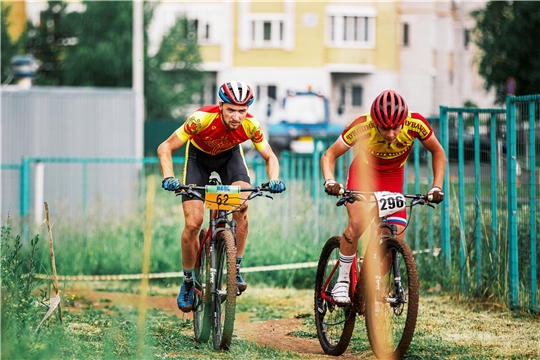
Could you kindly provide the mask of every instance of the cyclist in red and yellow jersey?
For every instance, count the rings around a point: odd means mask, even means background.
[[[433,182],[427,196],[430,202],[440,203],[444,197],[442,186],[447,159],[444,150],[435,136],[430,125],[424,117],[418,113],[408,111],[408,106],[402,97],[395,91],[387,90],[378,95],[372,105],[370,112],[355,119],[342,133],[335,143],[328,148],[321,158],[321,170],[325,180],[324,185],[326,194],[338,196],[344,187],[334,180],[334,169],[336,160],[354,146],[357,152],[348,172],[346,189],[363,191],[389,191],[402,193],[404,181],[404,165],[408,158],[415,140],[419,139],[425,148],[432,153]],[[370,212],[364,202],[346,203],[348,215],[348,223],[340,242],[340,270],[338,282],[332,290],[332,295],[337,303],[344,304],[350,303],[349,292],[349,275],[354,255],[357,250],[358,241],[372,220],[369,216],[361,216]],[[403,239],[406,225],[406,211],[404,210],[388,217],[388,222],[397,226],[399,237]]]
[[[243,82],[231,81],[223,84],[218,91],[219,105],[204,106],[191,115],[183,125],[158,147],[158,156],[163,177],[162,187],[167,190],[176,191],[180,183],[207,186],[212,171],[218,173],[222,184],[244,187],[250,187],[250,179],[241,144],[250,139],[266,163],[266,170],[270,183],[271,192],[278,193],[285,191],[285,184],[279,180],[279,161],[265,138],[258,120],[247,112],[254,99],[251,87]],[[198,235],[204,218],[204,204],[200,199],[183,197],[182,202],[185,224],[181,237],[182,259],[184,278],[177,301],[180,310],[188,313],[192,310],[194,286],[194,275],[193,271],[199,246]],[[247,202],[239,210],[233,213],[233,218],[237,224],[236,232],[237,248],[237,288],[242,293],[248,286],[240,274],[240,265],[245,247],[248,231]],[[181,181],[174,177],[172,153],[186,144],[185,166]]]

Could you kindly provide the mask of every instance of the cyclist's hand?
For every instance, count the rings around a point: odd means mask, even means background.
[[[437,204],[443,201],[444,197],[444,194],[441,188],[439,187],[433,187],[427,194],[427,199],[429,202]]]
[[[270,182],[268,183],[270,190],[271,193],[280,193],[286,190],[285,184],[280,180],[270,180]]]
[[[343,186],[339,183],[338,183],[334,180],[328,180],[324,182],[325,192],[330,195],[337,196],[343,193]]]
[[[173,191],[178,190],[178,189],[180,185],[180,181],[177,179],[172,177],[168,177],[162,180],[162,187],[166,190]]]

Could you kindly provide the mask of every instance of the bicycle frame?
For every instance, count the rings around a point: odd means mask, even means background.
[[[358,271],[358,261],[362,262],[363,258],[358,259],[358,253],[355,253],[353,260],[353,262],[356,266],[351,269],[351,289],[355,289],[360,279],[360,275]],[[322,293],[322,298],[327,301],[335,303],[334,299],[328,295],[326,290],[334,274],[338,270],[339,264],[339,260],[337,260],[332,270],[326,280],[323,286]]]

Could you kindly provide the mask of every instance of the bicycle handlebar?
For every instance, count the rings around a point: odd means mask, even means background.
[[[206,186],[188,185],[180,184],[178,189],[175,192],[177,196],[185,195],[192,198],[194,197],[198,198],[203,201],[205,200],[204,196],[198,191],[206,192]],[[262,193],[265,192],[271,192],[271,189],[269,183],[264,183],[259,186],[247,188],[239,188],[240,192],[251,192],[246,200],[250,200],[256,197],[261,196],[265,196],[271,199],[273,199],[272,197]]]
[[[373,202],[377,200],[368,200],[368,196],[369,197],[375,193],[373,192],[362,191],[350,190],[345,190],[336,204],[338,206],[342,206],[347,202],[352,203],[356,201]],[[418,205],[426,205],[434,208],[434,205],[429,202],[426,195],[422,194],[403,194],[404,197],[412,199],[409,206],[411,207]]]

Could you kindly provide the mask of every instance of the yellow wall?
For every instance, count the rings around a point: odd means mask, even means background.
[[[8,26],[8,33],[13,41],[17,41],[20,36],[26,28],[26,9],[24,1],[20,1],[1,0],[2,12],[8,7],[10,7],[9,15],[7,20]]]
[[[297,1],[295,5],[295,30],[294,49],[290,51],[280,49],[252,48],[247,51],[239,51],[237,42],[239,27],[235,26],[234,33],[234,66],[241,66],[306,67],[322,67],[328,63],[343,64],[375,65],[378,69],[399,70],[399,1],[358,2],[354,4],[376,7],[378,13],[376,19],[376,36],[375,49],[360,49],[330,48],[325,45],[326,16],[325,7],[329,4],[335,4],[354,5],[350,2],[322,1]],[[251,12],[280,13],[284,11],[283,1],[255,1],[251,3]],[[316,27],[308,27],[303,24],[303,17],[305,13],[315,13],[319,19]],[[236,3],[234,13],[238,16],[238,7]]]
[[[284,11],[283,7],[283,3],[282,0],[266,1],[256,0],[252,0],[251,5],[251,10],[252,12],[261,13],[280,13]]]
[[[217,45],[203,45],[205,46],[200,46],[200,53],[202,58],[204,62],[220,62],[221,60],[221,46]]]
[[[390,2],[377,2],[376,5],[378,10],[376,32],[376,47],[375,64],[378,69],[399,70],[399,58],[400,44],[398,36],[399,34],[399,26],[400,22],[399,17],[399,2],[395,1]]]

